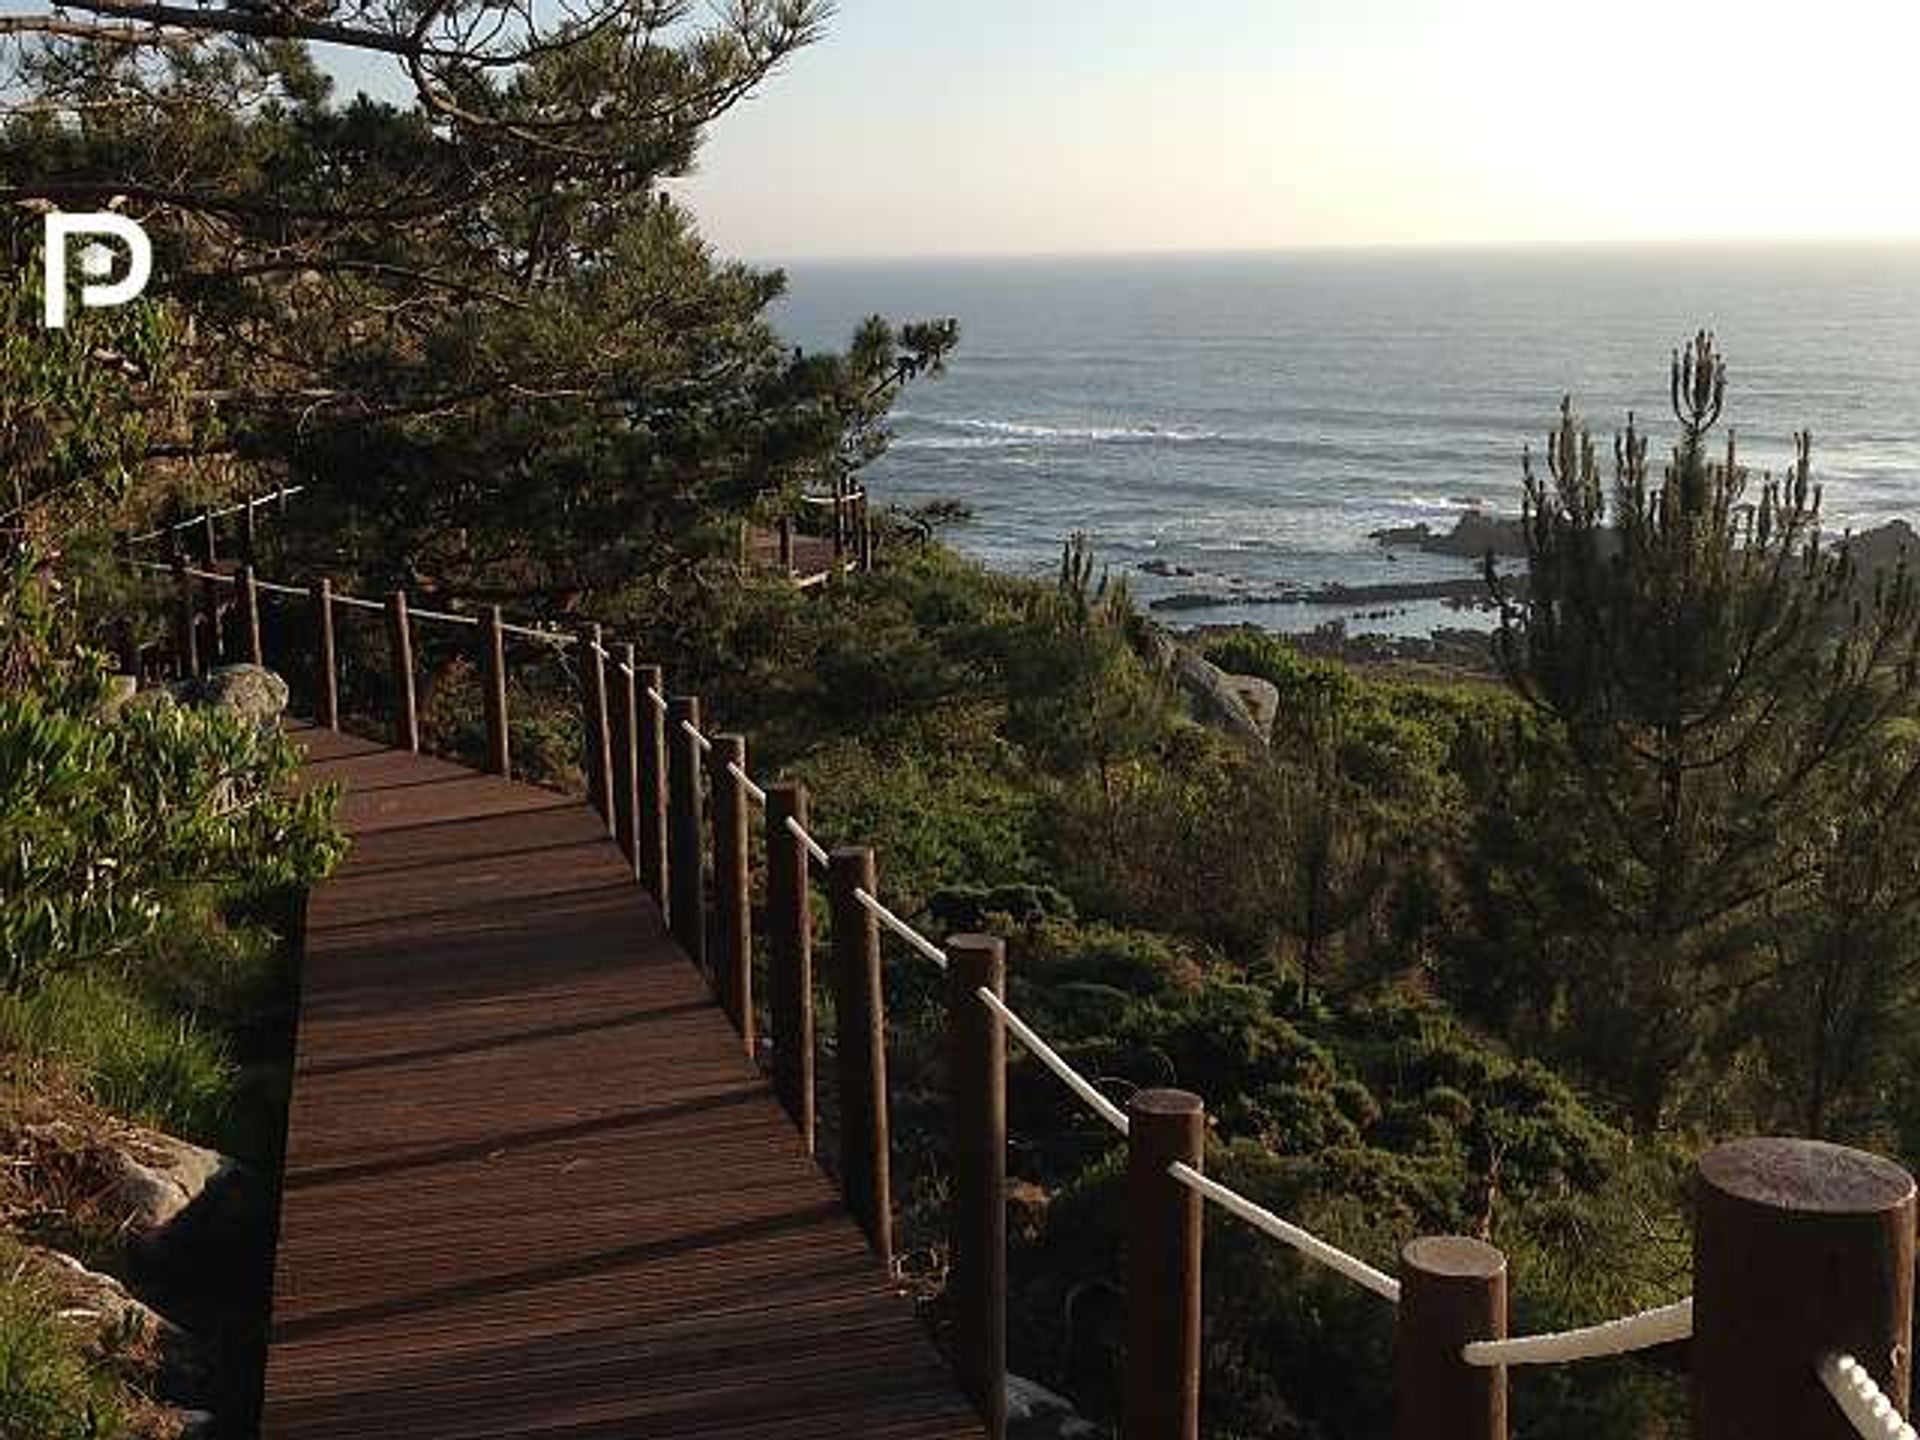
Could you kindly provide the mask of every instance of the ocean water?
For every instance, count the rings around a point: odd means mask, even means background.
[[[1750,464],[1778,468],[1797,428],[1812,429],[1830,530],[1920,515],[1920,246],[1316,252],[1237,256],[833,263],[794,266],[776,322],[796,345],[841,345],[860,316],[959,317],[963,339],[946,376],[912,386],[895,415],[893,448],[866,476],[879,502],[958,497],[975,511],[949,538],[993,566],[1020,573],[1048,573],[1068,532],[1088,532],[1102,559],[1147,601],[1175,594],[1217,596],[1220,605],[1165,612],[1179,624],[1242,620],[1293,630],[1340,618],[1354,631],[1413,632],[1475,620],[1434,603],[1333,607],[1277,603],[1275,596],[1330,583],[1390,583],[1471,575],[1473,562],[1383,549],[1368,532],[1423,520],[1444,529],[1466,505],[1517,511],[1523,447],[1540,450],[1564,392],[1604,439],[1634,410],[1661,445],[1672,432],[1666,388],[1670,350],[1700,326],[1716,331],[1730,368],[1728,415]]]

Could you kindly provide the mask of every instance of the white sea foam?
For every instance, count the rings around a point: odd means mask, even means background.
[[[1149,424],[1115,425],[1087,424],[1052,425],[1036,422],[967,417],[959,418],[906,415],[897,418],[957,433],[903,436],[894,441],[896,449],[962,449],[1057,443],[1120,444],[1166,443],[1171,444],[1241,441],[1256,442],[1262,437],[1231,435],[1216,431],[1186,427]]]

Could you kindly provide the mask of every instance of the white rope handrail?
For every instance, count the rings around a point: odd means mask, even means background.
[[[332,597],[335,603],[351,608],[377,612],[383,611],[386,607],[385,602],[370,600],[344,593],[335,593]]]
[[[162,538],[170,532],[178,532],[202,525],[210,518],[216,520],[290,498],[303,492],[304,486],[280,487],[267,495],[201,514],[140,534],[129,537],[129,543],[139,544]]]
[[[1906,1422],[1863,1365],[1849,1355],[1828,1354],[1816,1364],[1816,1375],[1862,1440],[1916,1440],[1915,1428]]]
[[[862,887],[856,887],[853,893],[856,900],[887,928],[944,971],[949,963],[946,952],[925,937]]]
[[[656,709],[664,714],[669,709],[667,700],[656,687],[648,686],[645,691],[645,695],[650,704]]]
[[[1036,1057],[1106,1122],[1121,1134],[1129,1133],[1128,1116],[1057,1053],[1054,1049],[988,988],[980,987],[977,992],[984,1003],[1000,1017],[1028,1051]]]
[[[221,571],[206,570],[190,565],[180,567],[179,573],[188,578],[202,580],[222,584],[233,584],[238,582],[235,576]],[[151,568],[163,570],[171,570],[171,566],[155,565]]]
[[[824,866],[830,864],[830,856],[824,847],[791,815],[785,818],[785,827],[797,838],[801,841],[808,852],[817,863]]]
[[[433,623],[442,623],[468,627],[477,626],[480,622],[478,617],[430,609],[414,608],[409,606],[409,617]]]
[[[683,719],[680,723],[680,727],[703,753],[713,751],[713,742],[706,736],[689,720]]]
[[[1259,1230],[1354,1283],[1390,1301],[1399,1302],[1401,1290],[1399,1281],[1258,1205],[1184,1163],[1175,1161],[1168,1169],[1173,1178]]]
[[[764,808],[767,802],[767,792],[752,779],[750,775],[735,762],[728,760],[725,769],[743,788],[745,792],[754,803]]]
[[[256,578],[255,587],[262,592],[304,599],[309,597],[310,592],[300,587]]]
[[[1692,1298],[1620,1318],[1574,1329],[1531,1336],[1470,1342],[1463,1347],[1462,1358],[1468,1365],[1480,1367],[1552,1364],[1615,1356],[1689,1338],[1692,1333]]]
[[[555,645],[561,648],[567,648],[577,643],[577,637],[565,632],[534,626],[516,624],[503,621],[501,627],[502,633]]]

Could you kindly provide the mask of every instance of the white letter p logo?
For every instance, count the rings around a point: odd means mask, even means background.
[[[129,253],[129,269],[121,280],[111,283],[82,283],[79,301],[84,308],[103,308],[126,304],[143,292],[151,273],[151,248],[149,238],[137,222],[113,212],[51,213],[45,217],[45,270],[44,317],[47,328],[64,328],[67,316],[67,243],[70,236],[110,236],[125,245]],[[99,243],[88,246],[80,255],[82,275],[100,281],[113,269],[112,253]]]

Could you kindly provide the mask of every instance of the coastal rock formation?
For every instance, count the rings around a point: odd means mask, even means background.
[[[1369,537],[1384,547],[1413,549],[1425,553],[1477,560],[1489,553],[1506,558],[1525,558],[1527,551],[1522,522],[1516,517],[1498,517],[1473,507],[1461,513],[1450,530],[1438,532],[1425,522],[1409,526],[1383,528],[1369,533]]]

